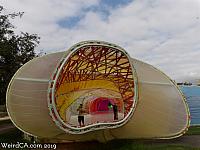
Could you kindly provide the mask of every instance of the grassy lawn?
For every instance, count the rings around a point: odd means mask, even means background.
[[[19,141],[20,142],[24,142],[25,141],[22,137],[22,132],[17,129],[13,129],[15,130],[12,130],[6,133],[2,134],[0,134],[0,142],[8,142],[9,143],[14,142],[14,143]]]
[[[103,145],[99,146],[98,146],[97,150],[128,150],[199,150],[199,148],[194,148],[187,146],[182,145],[168,144],[156,143],[156,144],[152,142],[153,143],[145,143],[141,141],[123,140],[119,141],[115,141],[109,142]]]
[[[6,133],[2,134],[0,134],[0,143],[15,143],[19,142],[22,143],[20,142],[27,143],[31,143],[28,141],[23,139],[22,137],[23,133],[17,129],[13,129],[15,130],[12,130]],[[3,149],[0,144],[0,149],[1,149],[3,150]],[[6,149],[10,150],[7,148],[4,148],[4,150],[6,150]],[[19,150],[17,149],[13,149],[12,147],[12,150]],[[29,150],[26,148],[24,148],[24,150]]]
[[[187,135],[200,135],[200,126],[192,126],[190,127],[189,128],[189,129],[186,134]]]
[[[76,143],[73,145],[68,147],[71,147],[68,149],[79,150],[199,150],[200,148],[193,148],[188,146],[175,144],[172,143],[168,144],[160,143],[152,141],[132,140],[116,140],[105,143],[91,142],[90,144],[89,142],[83,143]],[[62,150],[66,149],[67,145],[68,144],[58,144],[58,149],[62,149]]]

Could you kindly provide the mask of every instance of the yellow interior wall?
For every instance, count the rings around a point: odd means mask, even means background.
[[[61,118],[62,118],[64,122],[66,119],[66,109],[79,97],[84,95],[93,89],[106,89],[115,92],[119,93],[119,91],[115,84],[113,82],[105,80],[89,80],[87,81],[83,81],[68,83],[63,83],[58,89],[56,93],[56,106]],[[104,96],[103,94],[102,96]]]

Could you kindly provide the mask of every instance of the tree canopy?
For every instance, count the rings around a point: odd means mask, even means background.
[[[34,34],[30,34],[26,32],[21,32],[21,34],[16,34],[14,31],[15,27],[11,24],[10,20],[15,18],[16,17],[21,17],[23,16],[23,12],[7,14],[2,13],[4,9],[1,5],[0,8],[0,105],[5,104],[6,94],[7,87],[11,79],[14,74],[23,64],[37,56],[35,52],[35,48],[39,43],[39,39],[38,35]]]

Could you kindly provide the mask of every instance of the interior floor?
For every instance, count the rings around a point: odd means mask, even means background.
[[[93,124],[102,123],[108,123],[118,121],[123,119],[124,118],[124,114],[122,113],[118,113],[118,120],[114,120],[114,114],[112,113],[103,113],[99,114],[92,114],[94,115],[88,114],[84,115],[84,118],[85,126]],[[69,124],[73,127],[79,127],[78,116],[79,115],[74,115],[70,117],[68,123]]]

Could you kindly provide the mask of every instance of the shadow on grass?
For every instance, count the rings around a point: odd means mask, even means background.
[[[107,144],[111,147],[108,149],[115,150],[146,150],[172,150],[170,149],[177,150],[195,150],[197,149],[186,146],[182,145],[170,144],[159,143],[151,141],[134,140],[121,140],[123,141],[118,142],[120,141],[113,141],[110,143]],[[104,148],[107,149],[107,146]],[[114,147],[112,146],[115,145]]]
[[[7,142],[9,143],[14,142],[12,143],[21,142],[29,142],[23,139],[23,134],[20,130],[16,129],[13,129],[5,133],[1,134],[0,135],[0,142]]]

